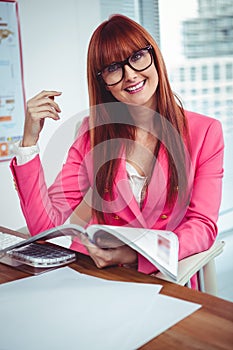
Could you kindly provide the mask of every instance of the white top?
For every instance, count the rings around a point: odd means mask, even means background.
[[[143,176],[140,175],[131,163],[126,162],[126,170],[127,172],[130,185],[135,198],[139,206],[141,207],[143,201],[146,193],[147,177]],[[16,156],[17,164],[18,165],[22,165],[28,162],[38,155],[39,153],[39,147],[37,143],[36,145],[29,147],[21,147],[21,141],[19,141],[14,144],[14,151]]]
[[[146,191],[147,181],[147,177],[143,176],[140,175],[134,167],[133,165],[128,162],[126,162],[126,168],[131,188],[136,200],[140,207],[141,207],[142,204],[145,197]]]

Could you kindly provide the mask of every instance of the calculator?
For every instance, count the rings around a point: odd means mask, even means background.
[[[22,264],[26,264],[35,268],[43,268],[63,266],[76,260],[76,256],[75,252],[63,247],[57,246],[51,243],[47,242],[38,242],[38,241],[19,248],[13,249],[7,252],[7,255],[14,260]]]

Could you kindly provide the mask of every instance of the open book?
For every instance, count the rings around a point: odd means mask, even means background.
[[[176,280],[178,269],[178,254],[179,244],[177,235],[171,231],[161,230],[155,230],[143,228],[137,228],[121,226],[100,225],[96,224],[90,226],[85,229],[79,225],[67,224],[68,225],[63,225],[47,230],[7,248],[7,251],[16,248],[21,247],[38,240],[48,240],[63,236],[79,237],[81,233],[85,233],[93,243],[98,245],[103,248],[113,248],[125,243],[142,255],[154,265],[163,273]],[[0,253],[4,253],[4,249]]]

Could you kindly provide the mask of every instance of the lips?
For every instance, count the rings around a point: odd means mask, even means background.
[[[125,92],[126,91],[130,93],[134,93],[137,92],[141,90],[145,84],[145,82],[146,80],[143,81],[138,83],[132,86],[125,88]]]

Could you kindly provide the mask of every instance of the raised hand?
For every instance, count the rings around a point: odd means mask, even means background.
[[[45,118],[50,118],[56,120],[60,120],[59,114],[61,111],[59,106],[54,100],[55,97],[61,95],[61,92],[53,91],[42,91],[34,97],[27,102],[26,119],[25,117],[24,133],[22,143],[22,147],[28,147],[36,144],[39,138],[39,135],[44,125]]]

